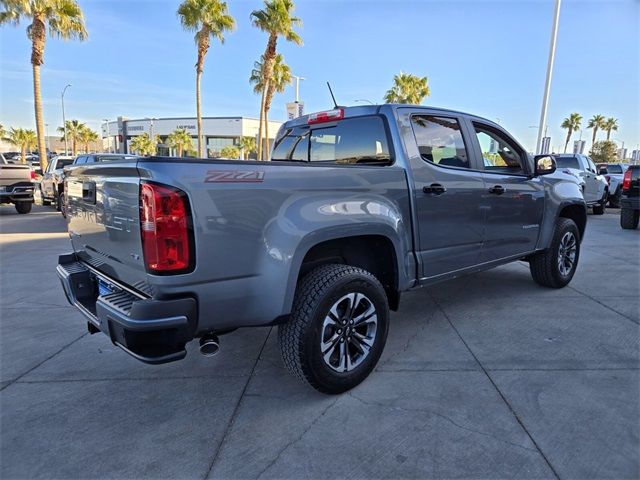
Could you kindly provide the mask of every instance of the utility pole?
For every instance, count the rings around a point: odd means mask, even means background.
[[[116,153],[115,152],[115,147],[113,152],[112,152],[111,147],[111,140],[109,123],[109,119],[103,119],[104,123],[105,121],[106,129],[106,135],[108,143],[108,153]]]
[[[549,54],[547,68],[545,86],[542,106],[539,125],[538,136],[536,146],[536,153],[540,153],[541,147],[543,130],[546,123],[549,96],[553,70],[558,27],[560,12],[561,0],[555,0],[555,8],[553,25],[552,29]]]
[[[67,139],[66,122],[65,114],[64,101],[64,96],[67,89],[67,88],[72,86],[71,84],[67,84],[64,88],[61,94],[62,111],[63,123],[64,138],[65,150],[65,155],[68,155],[68,143]]]

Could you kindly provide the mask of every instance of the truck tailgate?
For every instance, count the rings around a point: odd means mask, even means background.
[[[140,230],[139,199],[140,180],[136,161],[125,161],[104,163],[73,169],[65,180],[65,189],[67,197],[68,228],[73,248],[79,259],[110,278],[121,282],[147,295],[152,295],[151,288],[146,281],[147,277],[144,262]]]
[[[4,164],[0,166],[0,185],[4,186],[8,186],[20,182],[31,182],[31,170],[29,166],[25,165],[16,165]]]

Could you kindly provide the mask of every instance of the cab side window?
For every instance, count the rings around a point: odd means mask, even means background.
[[[422,159],[439,166],[466,168],[470,168],[469,158],[465,146],[459,122],[455,118],[427,115],[414,115],[411,119],[412,127],[419,151]]]
[[[484,169],[488,173],[517,174],[522,175],[526,173],[525,166],[525,156],[523,151],[510,139],[501,133],[481,124],[473,122],[474,127],[481,151]]]

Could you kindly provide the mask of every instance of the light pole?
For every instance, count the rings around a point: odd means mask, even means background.
[[[111,145],[110,129],[109,124],[109,119],[103,119],[106,125],[106,135],[108,142],[108,152],[110,153],[115,153],[115,148],[113,152],[112,152]]]
[[[153,129],[154,125],[153,121],[158,119],[156,118],[150,118],[148,117],[145,119],[150,121],[150,139],[152,143],[154,142]],[[157,143],[155,143],[154,146],[155,146],[154,151],[154,155],[157,148]]]
[[[550,47],[547,68],[545,86],[542,106],[540,118],[538,134],[536,146],[536,153],[539,153],[541,149],[542,137],[543,130],[546,123],[547,111],[554,61],[558,27],[560,12],[561,0],[555,0],[555,7],[554,20],[551,35]]]
[[[69,154],[68,153],[68,144],[67,140],[66,121],[65,115],[64,100],[64,96],[67,89],[67,88],[72,86],[71,84],[67,84],[62,91],[61,96],[62,109],[63,125],[64,138],[65,148],[65,155]]]
[[[48,131],[49,124],[47,123],[45,125],[46,129],[47,145],[47,149],[49,154],[51,150],[50,146],[50,142],[49,129]]]
[[[299,103],[299,87],[301,79],[303,81],[306,79],[300,76],[292,75],[290,76],[296,80],[295,101],[297,103]]]

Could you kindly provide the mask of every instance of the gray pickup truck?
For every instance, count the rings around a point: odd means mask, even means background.
[[[102,332],[126,352],[147,363],[165,363],[185,357],[185,343],[199,337],[201,352],[208,356],[219,349],[219,336],[239,328],[278,325],[278,338],[284,362],[290,371],[321,392],[339,393],[356,386],[373,370],[382,352],[389,327],[389,311],[398,309],[401,292],[519,260],[528,262],[535,282],[554,289],[567,285],[575,273],[587,219],[585,202],[578,182],[566,175],[554,175],[556,161],[548,156],[533,158],[499,125],[476,116],[448,110],[404,105],[346,107],[301,117],[284,124],[276,136],[271,162],[237,161],[151,157],[78,166],[66,178],[68,227],[74,252],[60,256],[57,270],[68,300],[87,317],[89,332]]]

